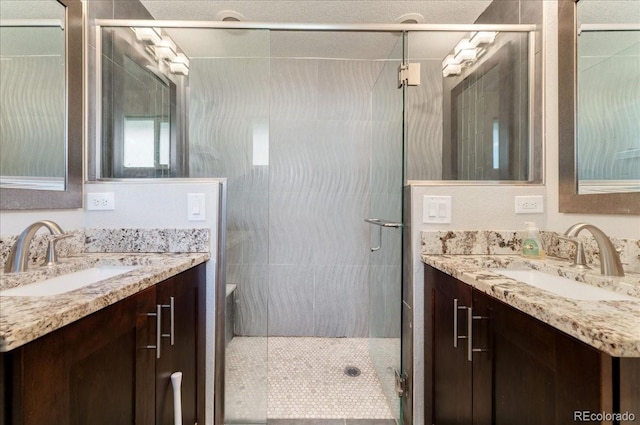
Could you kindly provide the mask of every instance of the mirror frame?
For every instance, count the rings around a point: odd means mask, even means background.
[[[576,130],[577,56],[577,4],[579,0],[558,0],[558,124],[559,132],[558,136],[559,150],[559,212],[566,213],[614,214],[640,215],[640,192],[596,194],[579,194],[576,157]]]
[[[66,67],[65,71],[66,79],[65,83],[66,93],[65,103],[66,109],[66,162],[65,191],[56,191],[0,188],[0,210],[53,209],[71,209],[82,208],[83,194],[83,183],[84,105],[84,35],[83,31],[84,9],[82,0],[56,0],[65,7],[65,53]]]

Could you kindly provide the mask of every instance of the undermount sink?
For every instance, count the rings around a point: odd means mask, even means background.
[[[78,289],[118,275],[126,273],[137,268],[137,266],[98,266],[59,276],[35,283],[0,291],[0,296],[46,296],[57,295]]]
[[[616,300],[637,301],[640,299],[623,294],[576,281],[566,278],[530,269],[521,270],[505,269],[491,269],[491,271],[501,275],[506,276],[527,284],[564,297],[577,300],[600,301],[612,301]]]

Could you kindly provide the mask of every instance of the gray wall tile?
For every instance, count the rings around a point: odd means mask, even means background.
[[[313,291],[314,283],[313,266],[270,266],[269,295],[268,317],[269,321],[269,336],[307,336],[313,334],[314,309]]]
[[[368,337],[368,317],[369,313],[368,290],[368,266],[317,266],[316,271],[314,293],[314,335],[324,337]]]

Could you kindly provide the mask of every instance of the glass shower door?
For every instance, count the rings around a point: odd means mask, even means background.
[[[372,90],[372,134],[370,160],[370,201],[369,216],[366,221],[370,224],[371,249],[369,263],[369,314],[370,318],[369,339],[370,355],[380,380],[383,392],[388,402],[392,416],[401,424],[401,401],[395,387],[395,371],[401,371],[402,252],[402,204],[403,182],[403,118],[404,88],[398,88],[398,69],[403,60],[403,39],[401,34],[397,34],[398,40],[386,62]]]

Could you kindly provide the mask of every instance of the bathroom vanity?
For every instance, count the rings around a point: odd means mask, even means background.
[[[497,267],[523,267],[519,256],[427,255],[422,257],[425,262],[425,382],[430,383],[425,390],[426,423],[482,423],[507,424],[574,423],[584,415],[604,413],[628,413],[640,418],[640,298],[634,298],[640,286],[636,276],[626,277],[621,284],[620,300],[581,300],[565,298],[500,275],[491,270]],[[619,423],[604,418],[600,423]]]
[[[109,264],[124,263],[137,266],[135,270],[74,291],[47,297],[0,297],[0,350],[0,424],[150,424],[174,424],[174,401],[170,374],[182,371],[181,398],[183,424],[195,424],[204,418],[205,286],[205,263],[209,254],[88,254],[85,259]]]

